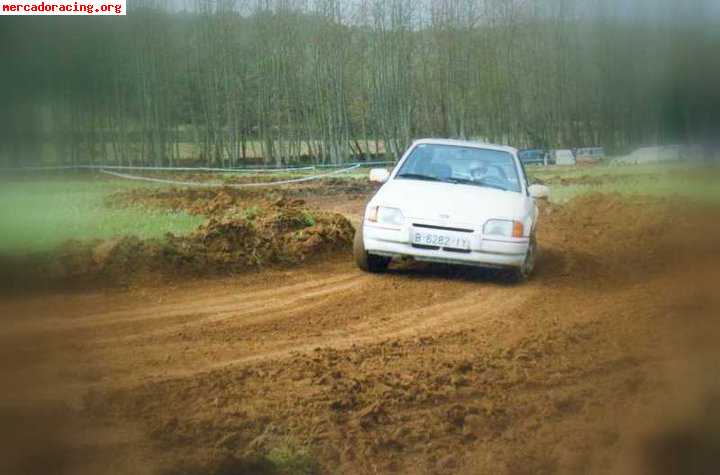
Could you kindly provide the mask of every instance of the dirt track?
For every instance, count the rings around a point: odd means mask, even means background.
[[[548,473],[661,471],[663,457],[653,450],[662,443],[671,423],[653,416],[678,410],[680,423],[694,414],[683,398],[697,390],[697,402],[715,389],[686,369],[716,365],[717,314],[716,227],[687,240],[688,231],[707,221],[708,210],[690,212],[658,202],[627,202],[617,197],[591,196],[564,207],[544,207],[539,240],[543,252],[536,277],[522,286],[506,284],[493,273],[400,263],[388,275],[374,276],[359,273],[344,252],[297,268],[263,270],[229,278],[198,280],[119,292],[84,292],[9,298],[1,304],[5,330],[0,338],[8,380],[16,382],[6,394],[9,407],[43,399],[46,408],[64,402],[51,416],[70,423],[58,423],[61,453],[69,472],[160,473],[270,473],[266,455],[278,450],[309,454],[311,467],[329,473]],[[340,204],[335,200],[313,203],[344,211],[360,209],[361,199]]]

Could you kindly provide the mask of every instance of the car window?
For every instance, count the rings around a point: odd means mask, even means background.
[[[511,191],[520,192],[522,188],[513,155],[508,152],[451,145],[425,144],[419,144],[413,150],[397,173],[396,178],[421,179],[436,181],[443,181],[495,188]]]

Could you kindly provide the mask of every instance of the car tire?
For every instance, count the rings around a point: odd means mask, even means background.
[[[537,242],[535,236],[531,236],[529,246],[522,266],[511,270],[508,277],[511,282],[518,283],[524,282],[530,279],[535,268],[538,252]]]
[[[357,266],[363,271],[373,273],[381,273],[387,269],[391,259],[387,257],[369,254],[365,249],[364,245],[363,230],[363,226],[361,223],[355,233],[353,248],[354,259]]]

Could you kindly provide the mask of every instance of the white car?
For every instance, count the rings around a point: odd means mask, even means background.
[[[537,249],[535,234],[539,213],[534,199],[547,197],[549,191],[544,186],[528,184],[526,175],[515,148],[453,140],[423,139],[413,143],[392,171],[381,169],[371,169],[370,180],[385,183],[368,203],[361,226],[355,236],[354,255],[357,265],[366,272],[383,272],[393,258],[409,258],[422,261],[508,269],[518,281],[527,278],[533,271]]]

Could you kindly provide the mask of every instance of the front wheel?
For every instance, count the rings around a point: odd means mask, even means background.
[[[358,267],[365,272],[378,273],[385,271],[389,265],[391,258],[369,254],[365,249],[364,245],[363,230],[363,226],[362,222],[356,231],[354,239],[353,252],[355,262]]]
[[[530,278],[534,270],[537,258],[538,248],[536,240],[533,235],[530,239],[529,247],[524,260],[522,266],[511,271],[509,277],[512,282],[524,282]]]

